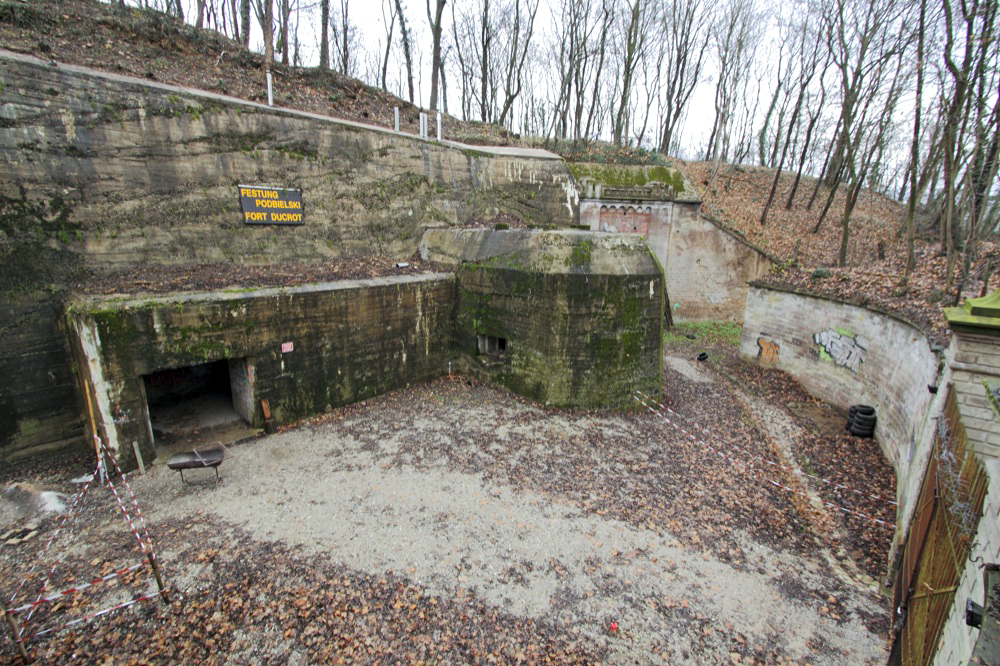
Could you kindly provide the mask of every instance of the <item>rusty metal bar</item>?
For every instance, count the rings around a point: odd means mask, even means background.
[[[1,599],[0,601],[0,610],[2,610],[6,618],[8,624],[12,632],[14,641],[17,646],[19,654],[25,663],[33,663],[26,650],[22,637],[22,633],[14,614]]]

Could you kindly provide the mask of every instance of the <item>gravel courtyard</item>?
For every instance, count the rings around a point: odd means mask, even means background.
[[[220,663],[411,662],[800,663],[884,663],[889,607],[877,590],[892,532],[869,518],[894,521],[894,507],[871,496],[893,497],[892,474],[871,440],[860,440],[803,415],[827,410],[781,373],[758,368],[721,349],[700,364],[683,345],[666,359],[664,403],[656,408],[687,434],[644,407],[632,414],[551,410],[460,376],[381,396],[229,449],[221,485],[186,485],[162,464],[132,478],[174,603],[140,605],[31,642],[32,653],[45,661],[210,661]],[[56,589],[140,561],[141,557],[108,489],[93,488],[54,580]],[[45,627],[52,612],[71,618],[156,588],[142,570],[42,611],[31,621]],[[34,541],[0,548],[0,589],[9,597],[58,519],[49,516]],[[86,458],[78,466],[21,467],[0,477],[72,494],[70,479],[89,470]],[[867,494],[834,490],[794,469],[825,478],[846,478]],[[0,656],[14,660],[16,651],[7,631],[0,633]],[[0,519],[26,521],[9,510]],[[845,514],[823,502],[865,514]]]

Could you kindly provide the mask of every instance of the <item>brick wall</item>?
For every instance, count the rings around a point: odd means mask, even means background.
[[[989,336],[980,336],[963,333],[955,333],[953,340],[952,360],[949,364],[961,414],[972,448],[984,457],[1000,458],[1000,426],[983,382],[1000,378],[1000,338]]]

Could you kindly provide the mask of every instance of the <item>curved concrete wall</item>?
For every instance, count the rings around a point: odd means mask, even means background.
[[[805,294],[754,285],[749,289],[745,313],[741,353],[775,365],[795,377],[808,391],[841,408],[856,404],[870,404],[876,407],[878,416],[876,436],[885,456],[894,466],[897,476],[898,525],[907,526],[925,466],[924,442],[931,426],[927,418],[935,396],[929,392],[928,385],[935,384],[939,373],[939,361],[922,330],[897,318],[861,307]]]

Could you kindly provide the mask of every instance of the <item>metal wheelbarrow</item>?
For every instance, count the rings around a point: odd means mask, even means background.
[[[178,453],[171,456],[167,461],[167,467],[180,472],[182,482],[188,483],[184,477],[184,470],[207,468],[212,468],[215,472],[215,480],[216,486],[221,479],[219,475],[218,468],[226,457],[226,448],[220,444],[216,446],[204,449]]]

